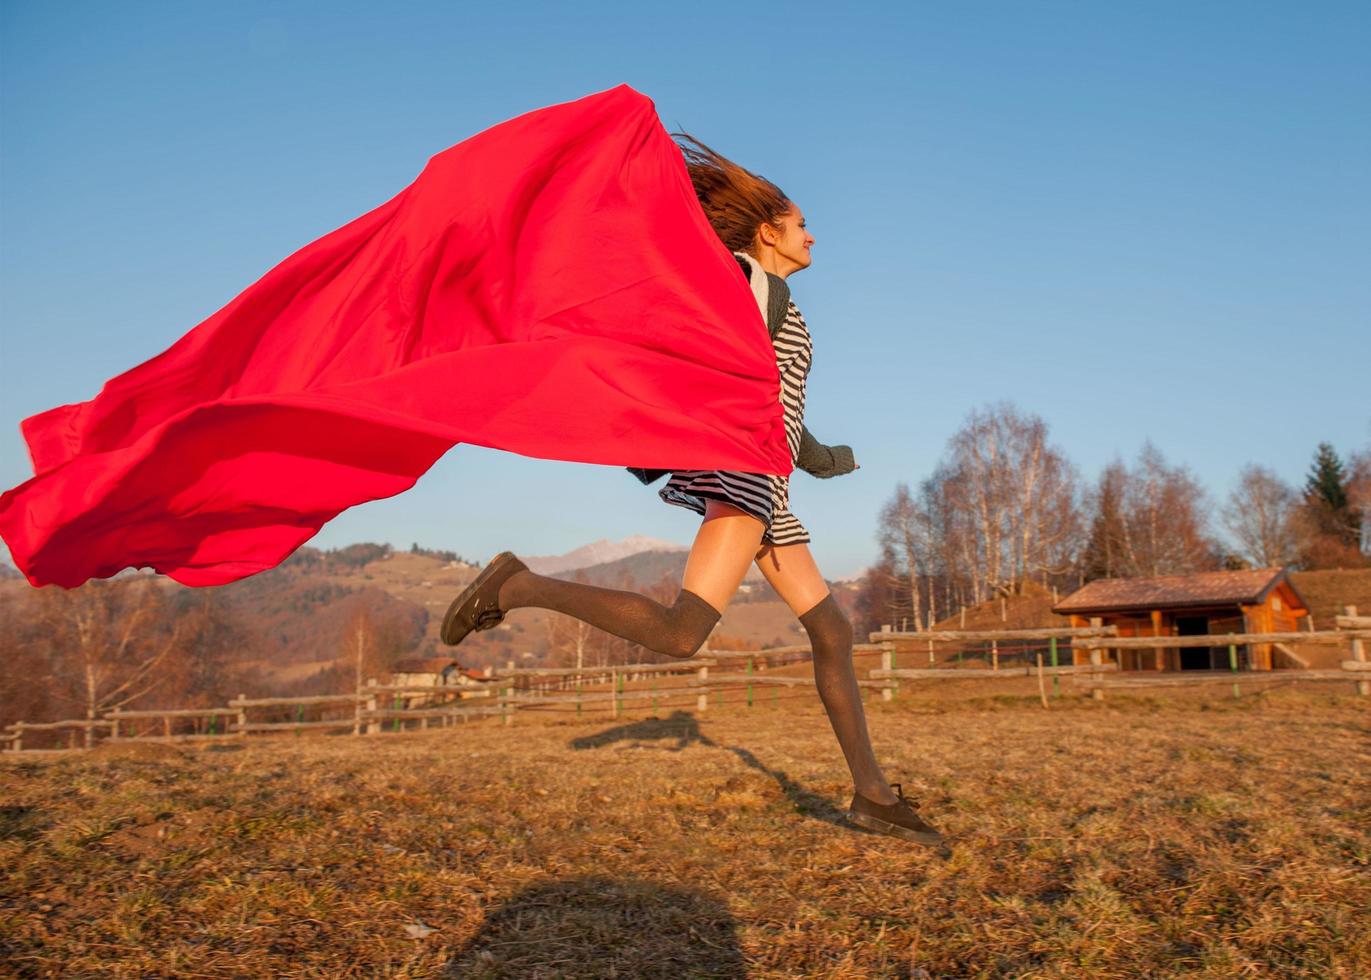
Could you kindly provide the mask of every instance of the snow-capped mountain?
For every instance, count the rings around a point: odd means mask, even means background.
[[[689,547],[678,543],[636,535],[617,541],[600,539],[561,555],[527,557],[522,559],[531,570],[540,574],[553,574],[611,562],[637,554],[652,551],[688,551]]]

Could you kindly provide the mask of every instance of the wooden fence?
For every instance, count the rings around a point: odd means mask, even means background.
[[[896,633],[888,627],[869,636],[886,647],[881,669],[870,671],[871,677],[894,679],[938,679],[1005,678],[1036,673],[1042,690],[1045,677],[1053,677],[1054,690],[1060,692],[1059,676],[1068,675],[1075,683],[1088,687],[1094,700],[1103,700],[1106,690],[1194,686],[1218,681],[1230,683],[1235,697],[1240,696],[1240,685],[1264,686],[1276,682],[1307,681],[1353,681],[1360,696],[1371,694],[1371,664],[1367,660],[1365,641],[1371,637],[1371,617],[1359,616],[1355,606],[1347,606],[1332,630],[1299,632],[1127,637],[1093,619],[1090,627],[978,631],[944,630]],[[1280,643],[1291,646],[1331,642],[1348,644],[1349,657],[1334,670],[1240,670],[1238,647],[1249,644]],[[1164,649],[1178,646],[1228,648],[1229,670],[1154,673],[1150,671],[1120,672],[1117,664],[1104,661],[1106,651],[1126,649]],[[989,668],[939,667],[901,669],[896,666],[896,639],[908,647],[911,641],[925,646],[929,664],[935,663],[935,645],[971,643],[990,646],[976,651],[975,658],[990,662]],[[1034,652],[1035,666],[1001,668],[1000,644],[1023,644],[1030,641],[1048,642],[1046,666],[1041,649]],[[1082,652],[1088,663],[1075,664],[1077,650]],[[898,686],[883,692],[887,700],[895,695]]]
[[[626,701],[650,701],[653,710],[667,706],[706,712],[712,693],[721,706],[724,693],[744,694],[747,707],[754,706],[755,690],[812,685],[812,676],[769,675],[766,668],[809,660],[812,654],[808,644],[749,651],[706,650],[693,659],[676,663],[611,665],[585,668],[513,668],[492,671],[488,681],[471,685],[436,686],[386,685],[371,679],[353,693],[287,698],[234,698],[221,708],[113,710],[100,717],[39,723],[17,721],[0,733],[0,747],[12,752],[63,751],[92,747],[97,741],[120,742],[245,738],[254,733],[330,731],[360,735],[451,725],[497,715],[508,726],[518,711],[544,709],[607,710],[617,719]],[[1371,693],[1371,663],[1367,662],[1365,640],[1371,637],[1371,620],[1349,606],[1333,631],[1170,637],[1121,637],[1113,627],[895,632],[889,627],[870,635],[871,643],[854,645],[854,652],[881,652],[881,665],[857,682],[861,688],[878,690],[887,702],[898,693],[901,681],[990,680],[1036,676],[1042,705],[1048,706],[1047,680],[1059,697],[1064,676],[1100,701],[1106,690],[1196,685],[1224,680],[1240,695],[1239,685],[1263,685],[1278,681],[1354,681],[1359,695]],[[1294,645],[1331,640],[1348,643],[1349,657],[1336,670],[1239,670],[1237,647],[1244,644],[1278,642]],[[1124,672],[1103,658],[1106,650],[1173,647],[1181,645],[1229,648],[1230,671]],[[959,660],[969,644],[981,646],[971,656],[987,665],[899,667],[897,646],[924,646],[928,664],[936,664],[935,647],[959,644]],[[66,748],[25,746],[25,734],[68,732]],[[649,688],[628,690],[627,684],[646,682]],[[603,690],[586,690],[585,686],[608,684]],[[1089,663],[1074,663],[1079,650]]]
[[[97,742],[181,741],[247,738],[251,734],[327,731],[365,735],[452,725],[496,715],[508,726],[517,712],[544,709],[608,711],[611,718],[618,718],[626,702],[650,702],[652,708],[669,707],[705,712],[712,696],[722,706],[724,692],[741,694],[752,707],[756,689],[812,684],[810,677],[767,676],[766,668],[810,659],[809,646],[774,647],[756,651],[706,651],[688,661],[660,664],[643,663],[576,668],[511,668],[492,670],[488,682],[445,686],[383,684],[372,678],[352,693],[299,697],[251,698],[241,694],[220,708],[113,710],[98,718],[41,723],[16,722],[0,733],[0,748],[13,752],[67,751],[91,747]],[[37,748],[25,742],[25,735],[66,729],[82,733],[64,748]],[[887,681],[861,680],[862,688],[887,688]],[[860,644],[854,649],[868,652],[881,649],[879,644]],[[648,688],[629,689],[647,682]]]

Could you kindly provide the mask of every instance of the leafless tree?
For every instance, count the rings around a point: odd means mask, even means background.
[[[164,588],[151,575],[108,581],[93,581],[71,591],[51,587],[40,590],[37,614],[42,623],[52,671],[53,691],[56,698],[80,705],[88,718],[128,705],[166,685],[177,672],[171,669],[173,659],[186,652],[186,622],[172,615]]]
[[[950,611],[957,602],[975,602],[1017,591],[1030,579],[1050,580],[1073,572],[1083,539],[1079,480],[1076,470],[1048,440],[1047,426],[1040,417],[1023,413],[1007,402],[972,412],[950,441],[944,458],[915,495],[901,483],[880,515],[878,538],[881,548],[893,555],[895,566],[907,580],[900,592],[907,596],[916,625],[936,622],[941,611]]]
[[[1127,576],[1144,577],[1189,573],[1217,568],[1216,545],[1208,535],[1208,499],[1205,491],[1184,466],[1169,467],[1161,453],[1149,440],[1144,444],[1135,467],[1125,474],[1122,502],[1122,569]]]
[[[1352,454],[1349,460],[1348,496],[1350,505],[1360,514],[1361,551],[1371,559],[1371,444],[1364,449]]]
[[[1293,562],[1297,558],[1299,547],[1296,532],[1295,515],[1298,499],[1296,492],[1271,469],[1258,465],[1249,465],[1243,469],[1237,486],[1230,495],[1221,518],[1246,558],[1258,567],[1275,567]]]

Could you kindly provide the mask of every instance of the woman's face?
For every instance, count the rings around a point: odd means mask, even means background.
[[[780,218],[780,228],[764,224],[759,230],[762,244],[774,249],[777,266],[782,270],[779,274],[783,276],[808,267],[811,262],[810,248],[815,240],[806,229],[804,215],[796,205]]]

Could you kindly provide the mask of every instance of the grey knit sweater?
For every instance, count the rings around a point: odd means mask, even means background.
[[[848,445],[826,445],[819,442],[806,427],[802,427],[801,439],[795,462],[797,467],[818,478],[829,478],[850,473],[855,469],[853,452]],[[770,336],[774,339],[784,321],[790,303],[790,289],[783,278],[766,272],[768,283],[766,320]],[[651,470],[629,467],[629,471],[645,484],[650,484],[671,470]],[[745,276],[750,272],[744,259],[738,259]]]

